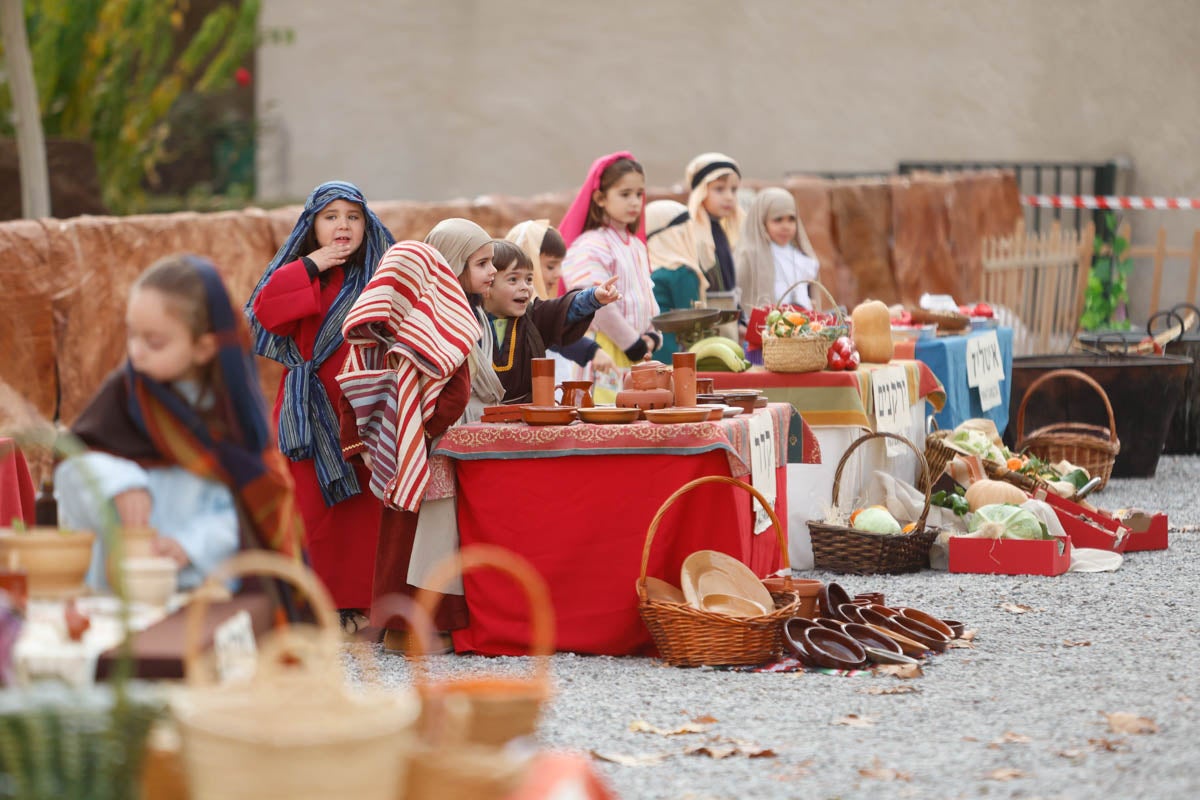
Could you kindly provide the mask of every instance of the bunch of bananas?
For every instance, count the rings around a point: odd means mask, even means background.
[[[739,344],[730,339],[720,336],[713,336],[702,339],[691,346],[690,351],[697,355],[697,371],[706,371],[741,372],[750,367],[750,362],[746,359],[744,351]]]

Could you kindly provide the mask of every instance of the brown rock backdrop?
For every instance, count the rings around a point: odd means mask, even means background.
[[[160,257],[185,250],[209,257],[220,267],[236,304],[244,304],[263,270],[293,227],[299,207],[264,210],[251,208],[238,212],[120,217],[81,217],[0,223],[0,376],[44,416],[71,424],[105,374],[119,363],[124,353],[123,307],[130,284],[144,268]],[[851,307],[864,298],[913,301],[923,291],[946,291],[965,301],[978,300],[979,243],[987,236],[1010,232],[1022,213],[1013,176],[995,171],[887,180],[833,181],[798,177],[787,182],[821,263],[821,280],[839,301]],[[495,236],[503,236],[512,225],[529,218],[561,219],[571,198],[565,195],[542,195],[530,198],[497,196],[447,203],[378,202],[371,207],[398,239],[421,238],[442,218],[457,216],[473,219]],[[276,365],[262,360],[264,392],[272,401],[280,373]],[[650,198],[686,199],[679,189],[650,190]]]

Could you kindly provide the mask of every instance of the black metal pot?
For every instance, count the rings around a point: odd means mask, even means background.
[[[1183,357],[1081,353],[1020,357],[1013,361],[1012,401],[1016,405],[1023,399],[1030,384],[1044,373],[1058,369],[1076,369],[1088,375],[1100,384],[1109,398],[1121,447],[1114,466],[1113,477],[1149,477],[1154,475],[1174,411],[1184,394],[1185,384],[1193,364],[1192,359]],[[1055,422],[1075,422],[1109,427],[1108,416],[1102,400],[1093,389],[1080,381],[1058,380],[1044,384],[1026,407],[1024,435]],[[1006,434],[1006,441],[1013,447],[1017,433],[1014,417]]]

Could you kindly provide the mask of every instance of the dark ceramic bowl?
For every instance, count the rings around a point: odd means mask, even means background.
[[[901,614],[908,618],[913,619],[926,625],[941,633],[949,639],[957,638],[952,629],[942,620],[932,615],[920,610],[906,607],[900,609]]]
[[[861,607],[857,604],[851,603],[839,606],[838,610],[844,619],[850,623],[863,624],[864,621],[861,614]]]
[[[810,628],[822,627],[814,621],[800,617],[792,617],[785,622],[783,628],[784,637],[788,646],[801,662],[807,665],[813,665],[802,640],[802,632]]]
[[[894,640],[882,633],[866,625],[857,623],[847,623],[842,630],[865,647],[889,652],[898,655],[902,655],[903,651],[899,644]]]
[[[841,631],[843,628],[844,622],[823,617],[821,617],[814,620],[821,626],[833,630]]]
[[[812,661],[819,666],[835,669],[855,669],[866,665],[866,654],[861,644],[843,632],[818,627],[805,630],[801,635],[804,647]]]
[[[859,593],[855,595],[852,602],[867,601],[868,605],[871,603],[881,605],[885,605],[885,597],[884,593],[878,592],[867,592],[863,593]]]
[[[840,613],[840,605],[851,603],[851,598],[844,588],[834,581],[823,586],[818,595],[818,611],[821,616],[833,619],[843,620],[845,618]]]
[[[956,620],[952,620],[943,618],[942,622],[948,626],[953,633],[955,638],[961,638],[965,629],[964,623]]]
[[[927,646],[934,651],[943,652],[951,639],[932,627],[913,619],[899,615],[891,618],[890,621],[898,632]]]

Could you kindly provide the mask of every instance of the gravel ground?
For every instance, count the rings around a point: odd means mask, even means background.
[[[883,591],[889,600],[961,620],[977,632],[972,648],[956,649],[930,659],[921,678],[795,674],[749,674],[665,667],[652,659],[557,655],[552,661],[557,694],[542,723],[540,738],[546,747],[632,758],[667,756],[641,765],[595,761],[620,798],[876,798],[880,797],[1185,798],[1200,796],[1200,732],[1196,585],[1200,577],[1200,533],[1173,531],[1168,552],[1131,554],[1118,572],[1044,578],[924,573],[905,576],[857,577],[814,572],[800,574],[840,582],[852,592]],[[1097,499],[1108,508],[1132,505],[1169,512],[1173,529],[1200,524],[1195,492],[1200,482],[1200,458],[1163,457],[1155,480],[1117,480]],[[432,659],[440,672],[520,672],[528,669],[527,659],[443,656]],[[728,746],[730,739],[774,753],[754,759],[740,753],[721,759],[683,752],[699,745]],[[1122,711],[1154,721],[1158,732],[1135,734],[1111,730],[1106,714]],[[713,720],[706,732],[670,736],[629,730],[637,719],[669,731],[703,716]],[[408,682],[404,659],[384,656],[382,676],[390,685]],[[1004,609],[1002,603],[1029,607],[1023,614]]]

